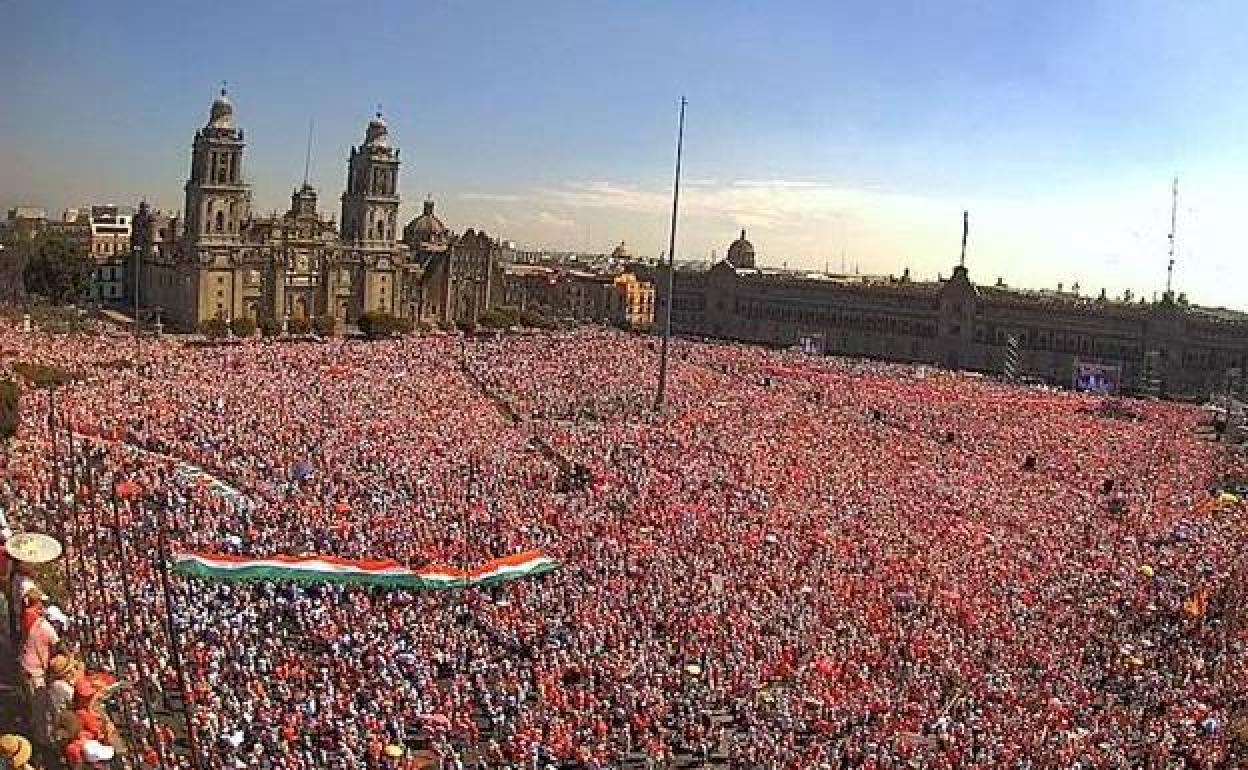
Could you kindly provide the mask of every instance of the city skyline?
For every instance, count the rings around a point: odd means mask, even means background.
[[[81,203],[147,201],[178,211],[194,133],[224,79],[248,139],[246,173],[255,193],[254,211],[281,210],[302,177],[309,119],[314,125],[310,179],[331,214],[344,187],[347,153],[379,102],[402,154],[403,221],[432,193],[446,222],[457,229],[480,227],[523,244],[603,253],[623,239],[639,255],[665,250],[677,100],[685,92],[690,99],[679,257],[719,255],[745,226],[764,266],[857,268],[866,273],[948,274],[957,259],[962,209],[972,211],[968,265],[975,280],[1041,288],[1080,283],[1085,294],[1130,289],[1142,297],[1164,288],[1171,176],[1181,176],[1176,288],[1202,304],[1244,307],[1235,287],[1247,273],[1238,263],[1238,189],[1248,177],[1248,161],[1234,131],[1245,110],[1233,96],[1246,68],[1239,34],[1246,14],[1228,2],[1186,14],[1145,3],[1057,4],[1018,10],[984,4],[849,6],[834,11],[806,4],[685,6],[539,3],[521,9],[477,3],[382,4],[367,18],[329,4],[187,7],[174,30],[160,5],[121,13],[70,2],[74,26],[33,6],[14,7],[0,39],[9,79],[0,151],[0,204],[39,204],[52,214]]]

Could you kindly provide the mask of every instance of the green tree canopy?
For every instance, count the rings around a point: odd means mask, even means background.
[[[12,438],[16,433],[19,423],[19,391],[15,381],[7,379],[0,381],[0,443]]]
[[[88,292],[94,263],[78,243],[56,235],[43,234],[21,247],[26,250],[23,275],[26,292],[38,295],[55,304],[73,304]]]

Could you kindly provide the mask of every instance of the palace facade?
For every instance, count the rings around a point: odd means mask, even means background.
[[[1123,389],[1202,398],[1229,385],[1243,389],[1243,372],[1248,363],[1248,315],[1227,310],[1196,307],[1167,294],[1158,302],[1145,303],[1085,297],[1073,292],[1020,291],[998,284],[989,286],[975,284],[965,266],[957,266],[947,280],[924,282],[910,280],[908,269],[901,277],[806,274],[757,268],[754,249],[743,232],[724,258],[707,270],[677,270],[673,287],[672,328],[682,334],[784,346],[798,346],[815,352],[930,364],[950,368],[1002,374],[1011,355],[1016,374],[1070,386],[1078,364],[1120,367]]]
[[[208,122],[194,136],[182,214],[168,216],[141,204],[134,217],[131,241],[137,263],[141,304],[159,311],[167,324],[189,330],[206,320],[240,318],[284,320],[331,316],[341,325],[354,324],[363,313],[382,312],[421,321],[475,320],[501,296],[500,244],[482,231],[451,232],[435,215],[433,201],[425,201],[422,214],[400,229],[399,153],[379,112],[367,125],[362,144],[350,149],[339,221],[321,212],[317,191],[305,182],[293,191],[289,210],[277,216],[256,216],[251,209],[251,189],[244,175],[244,131],[236,124],[234,107],[223,90],[211,106]]]

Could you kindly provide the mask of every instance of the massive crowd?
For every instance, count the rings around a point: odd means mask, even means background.
[[[125,740],[113,762],[164,768],[381,769],[673,766],[677,759],[724,757],[735,768],[1221,768],[1243,760],[1247,627],[1240,616],[1245,506],[1210,495],[1218,479],[1242,471],[1224,448],[1195,436],[1198,409],[1152,401],[1132,405],[1138,420],[1105,416],[1092,396],[1016,387],[920,367],[810,357],[735,345],[674,342],[668,406],[652,411],[656,340],[590,330],[468,341],[442,335],[381,342],[259,342],[195,349],[170,339],[145,343],[138,368],[127,337],[55,336],[1,329],[1,361],[54,364],[82,375],[72,386],[24,393],[25,419],[0,468],[0,499],[14,528],[47,531],[65,541],[58,601],[70,619],[62,635],[88,669],[110,671],[125,682],[110,710]],[[167,573],[168,554],[185,549],[242,555],[315,554],[466,566],[535,547],[560,560],[558,572],[489,588],[416,592],[335,585],[217,582]],[[236,487],[245,499],[231,499],[174,471],[190,462]],[[569,467],[587,469],[586,484],[568,484]]]

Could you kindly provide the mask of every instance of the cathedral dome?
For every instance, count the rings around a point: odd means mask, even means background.
[[[755,251],[753,245],[747,240],[745,229],[742,229],[740,237],[730,245],[727,255],[726,260],[735,267],[742,268],[751,268],[755,267]]]
[[[410,221],[404,229],[404,241],[413,248],[432,245],[440,245],[446,242],[449,231],[445,224],[434,214],[434,201],[426,200],[423,205],[422,214]]]
[[[228,98],[226,89],[222,88],[217,98],[212,104],[210,111],[210,116],[209,127],[216,128],[230,129],[234,128],[234,121],[233,117],[234,109],[232,104]]]
[[[388,127],[379,111],[369,123],[366,130],[365,147],[380,147],[385,148],[389,147]]]
[[[622,240],[617,247],[611,252],[610,257],[614,259],[631,259],[633,255],[626,245]]]

